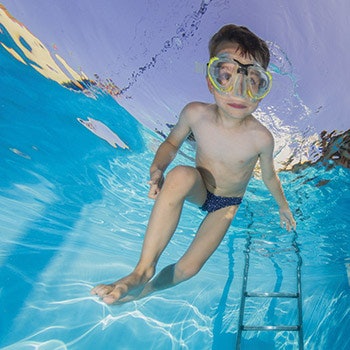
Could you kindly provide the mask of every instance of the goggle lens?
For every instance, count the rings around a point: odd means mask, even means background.
[[[247,65],[243,65],[238,62],[237,61],[226,56],[213,57],[208,64],[208,76],[214,87],[220,92],[225,93],[231,93],[234,89],[234,93],[243,96],[247,95],[252,99],[259,100],[265,97],[271,89],[272,78],[269,72],[265,71],[262,67],[256,64]]]

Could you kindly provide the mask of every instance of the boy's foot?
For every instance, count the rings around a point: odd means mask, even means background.
[[[113,283],[109,284],[102,284],[98,285],[91,290],[91,294],[99,296],[106,304],[111,304],[119,302],[121,303],[130,301],[137,298],[138,295],[144,286],[149,280],[149,278],[146,278],[135,273],[133,273]]]

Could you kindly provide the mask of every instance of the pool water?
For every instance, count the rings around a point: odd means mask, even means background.
[[[236,218],[223,242],[198,275],[192,279],[169,290],[165,290],[138,301],[119,306],[107,306],[89,294],[92,287],[100,282],[110,282],[130,272],[138,259],[145,229],[153,202],[147,198],[148,169],[155,151],[162,140],[160,136],[142,125],[110,96],[101,90],[95,89],[91,95],[68,89],[44,77],[28,66],[21,63],[0,46],[0,170],[0,225],[1,229],[0,258],[0,347],[7,349],[233,349],[236,341],[244,262],[244,254],[247,234],[252,237],[250,288],[259,291],[283,290],[294,292],[296,255],[291,248],[294,233],[287,233],[280,228],[277,207],[259,178],[253,178]],[[295,173],[286,171],[280,173],[285,191],[298,222],[298,244],[303,261],[302,274],[304,343],[306,349],[350,349],[348,332],[350,328],[349,231],[350,178],[348,169],[337,167],[329,169],[319,163]],[[159,262],[159,269],[177,260],[189,245],[204,214],[194,206],[186,203],[177,232]],[[247,323],[295,323],[297,305],[286,301],[275,303],[269,300],[257,300],[247,306]],[[248,332],[243,335],[242,349],[298,349],[298,336],[291,332]],[[86,129],[77,119],[89,117],[101,121],[120,137],[130,149],[115,148]],[[187,142],[173,164],[191,164],[194,148]],[[318,185],[324,180],[330,180],[323,186]]]

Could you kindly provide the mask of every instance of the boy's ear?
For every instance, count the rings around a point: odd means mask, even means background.
[[[214,88],[208,76],[206,76],[207,85],[209,90],[211,94],[213,94]]]

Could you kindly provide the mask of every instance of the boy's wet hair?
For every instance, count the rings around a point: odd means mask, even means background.
[[[264,69],[267,69],[270,59],[270,53],[266,42],[261,39],[247,28],[243,26],[238,26],[233,24],[229,24],[221,28],[211,39],[209,43],[209,48],[210,58],[214,57],[217,53],[217,49],[220,44],[224,42],[228,42],[237,43],[241,52],[245,55],[251,55],[255,60],[261,64]]]

